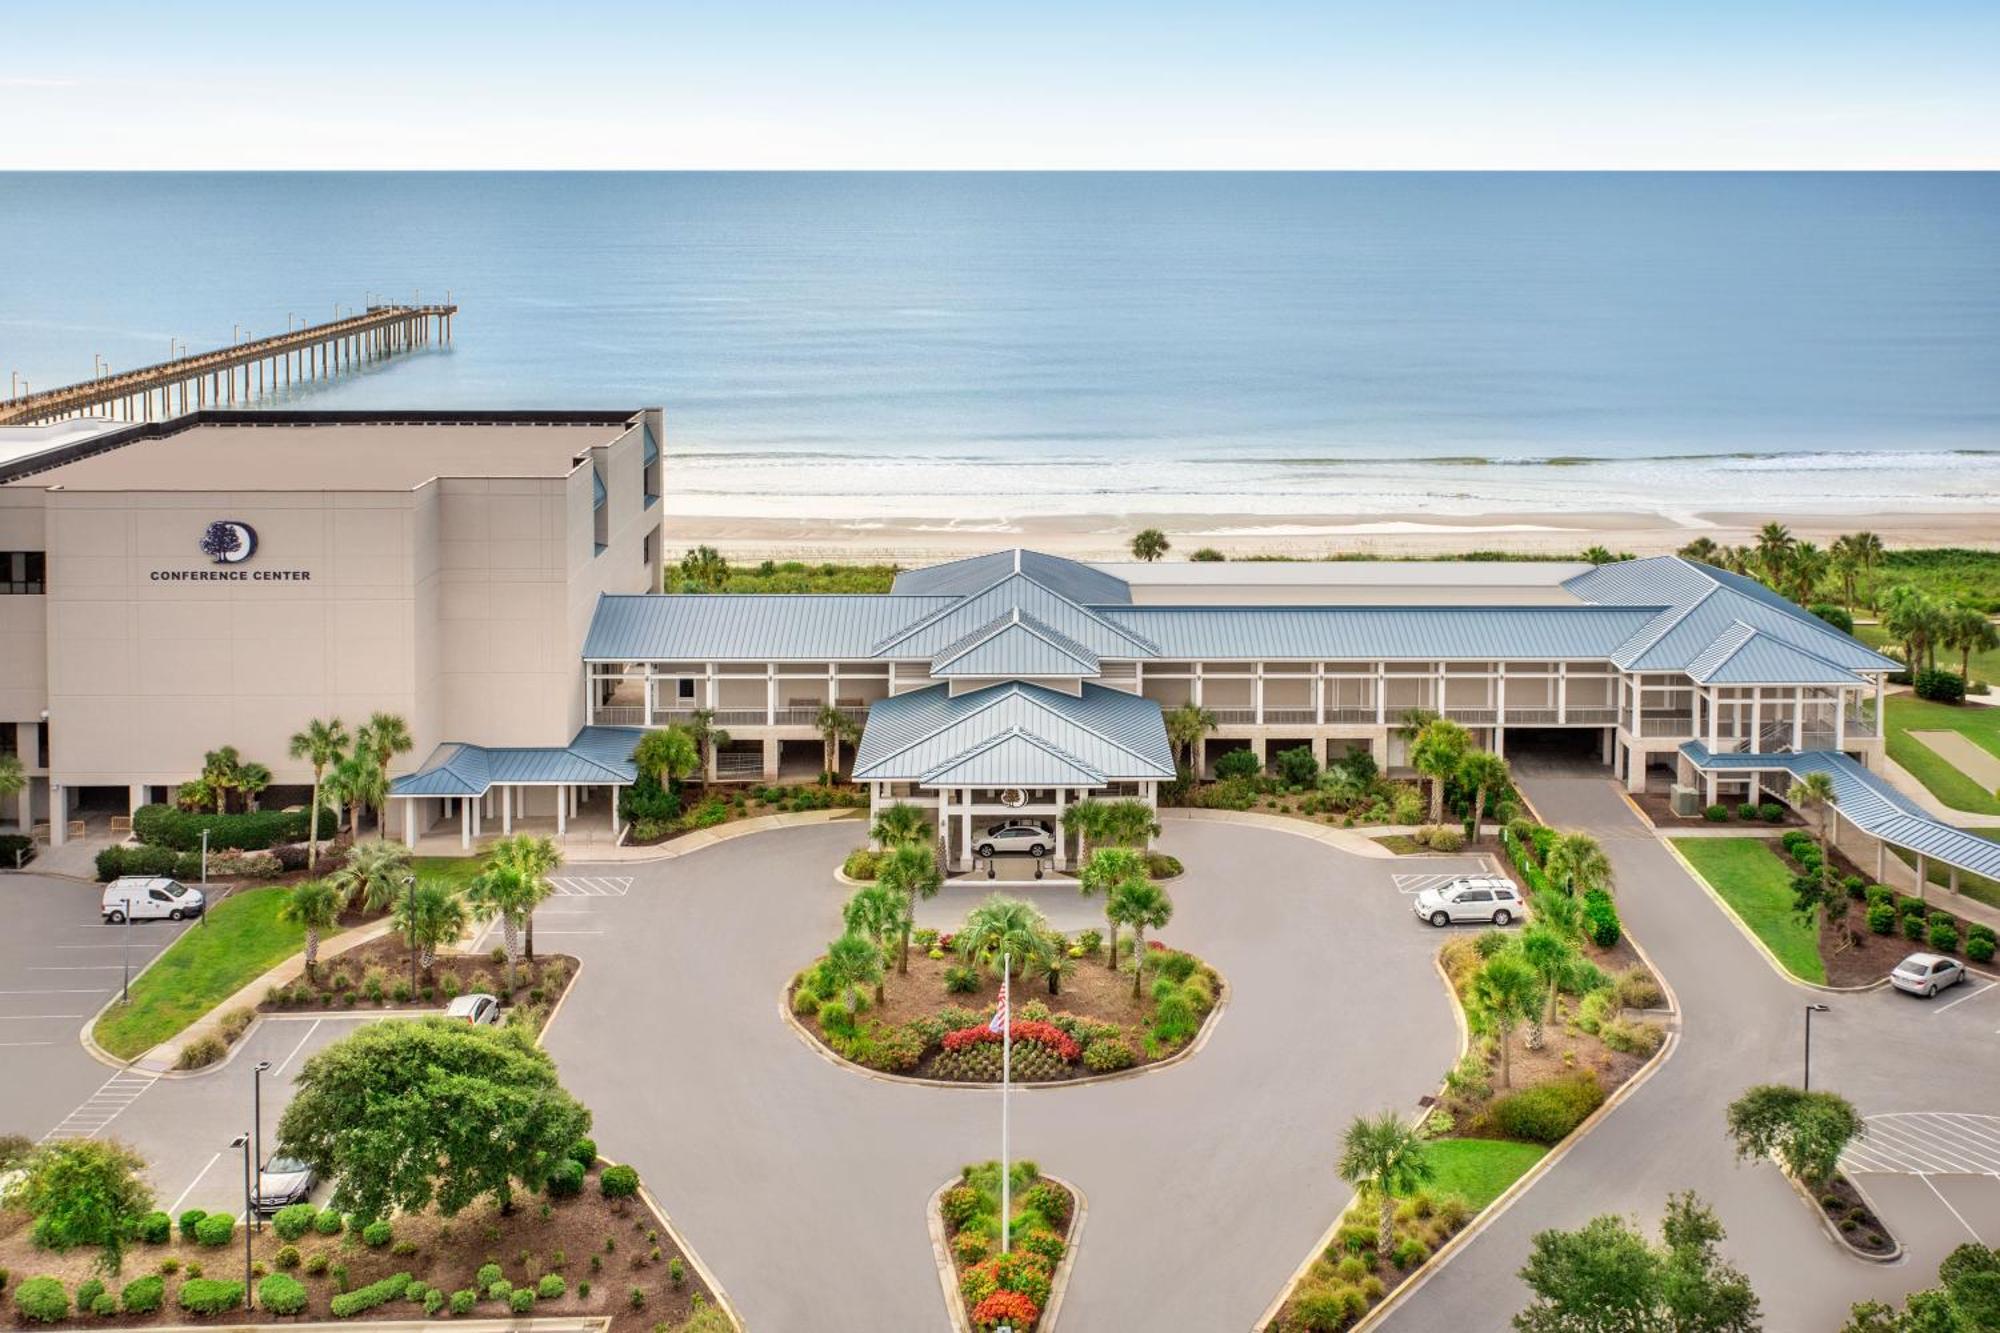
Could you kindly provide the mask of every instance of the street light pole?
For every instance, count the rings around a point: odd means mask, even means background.
[[[269,1060],[260,1060],[253,1068],[253,1102],[252,1155],[257,1171],[261,1172],[263,1158],[261,1151],[261,1076],[271,1068]],[[249,1215],[247,1224],[261,1231],[261,1217],[256,1208],[254,1193],[248,1205]]]
[[[130,961],[130,931],[132,914],[131,905],[128,899],[124,911],[124,920],[121,933],[124,978],[122,993],[122,1004],[130,1005],[129,987],[131,974]]]
[[[1805,1005],[1804,1054],[1804,1063],[1802,1083],[1802,1091],[1810,1091],[1810,1062],[1812,1019],[1814,1013],[1822,1013],[1829,1012],[1829,1006],[1822,1003]]]
[[[206,901],[208,882],[208,857],[209,829],[203,828],[201,832],[201,885],[204,901],[201,916],[201,924],[205,929],[209,918],[210,906]]]
[[[244,1195],[246,1219],[244,1238],[245,1291],[244,1296],[246,1310],[254,1308],[252,1240],[247,1218],[252,1210],[251,1193],[250,1138],[249,1134],[238,1134],[229,1146],[242,1151],[244,1166]]]
[[[410,930],[410,983],[411,995],[414,999],[418,992],[418,980],[417,951],[415,941],[416,919],[414,899],[414,893],[417,886],[417,876],[413,873],[409,876],[406,893],[406,909],[408,913],[407,924]]]

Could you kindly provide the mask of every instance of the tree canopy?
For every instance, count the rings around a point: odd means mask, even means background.
[[[1,1203],[28,1213],[35,1219],[32,1234],[36,1243],[59,1252],[81,1245],[99,1245],[98,1267],[114,1272],[122,1263],[124,1245],[137,1220],[152,1207],[152,1196],[142,1177],[144,1161],[128,1147],[113,1141],[63,1140],[38,1147],[20,1163],[21,1175],[6,1191]]]
[[[288,1152],[336,1182],[331,1206],[371,1219],[434,1206],[447,1217],[489,1194],[506,1206],[516,1184],[533,1191],[543,1187],[551,1170],[590,1129],[591,1114],[560,1086],[553,1061],[521,1031],[426,1019],[372,1023],[310,1057],[298,1076],[296,1094],[281,1118],[277,1139]]]
[[[1824,1091],[1807,1092],[1787,1085],[1761,1085],[1752,1087],[1728,1107],[1727,1128],[1741,1159],[1774,1156],[1789,1173],[1809,1185],[1818,1186],[1835,1175],[1844,1148],[1865,1129],[1856,1109],[1843,1097]]]
[[[1548,1230],[1533,1236],[1530,1258],[1519,1274],[1536,1298],[1511,1321],[1518,1333],[1753,1333],[1761,1327],[1760,1304],[1744,1275],[1722,1258],[1716,1247],[1726,1234],[1710,1210],[1692,1193],[1670,1196],[1662,1226],[1662,1243],[1653,1243],[1620,1216],[1598,1216],[1574,1231]]]

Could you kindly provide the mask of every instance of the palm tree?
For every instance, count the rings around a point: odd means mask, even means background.
[[[1757,560],[1765,582],[1774,586],[1782,584],[1795,542],[1788,529],[1778,522],[1768,522],[1759,530],[1756,547]]]
[[[1869,604],[1872,612],[1876,606],[1876,588],[1872,577],[1875,567],[1884,558],[1885,548],[1879,536],[1871,532],[1862,531],[1852,534],[1851,541],[1853,550],[1865,575],[1869,576]]]
[[[369,802],[382,816],[383,836],[386,836],[387,773],[394,756],[410,752],[414,744],[406,723],[399,715],[378,711],[372,714],[369,720],[360,730],[357,737],[357,748],[370,752],[381,775],[380,786]]]
[[[1089,846],[1103,840],[1109,817],[1108,804],[1095,798],[1085,798],[1068,807],[1061,817],[1062,834],[1075,837],[1076,855],[1080,863],[1087,855]]]
[[[2000,634],[1984,612],[1966,604],[1953,602],[1944,609],[1939,640],[1945,647],[1961,651],[1961,675],[1967,686],[1971,684],[1969,661],[1972,653],[1990,651],[2000,646]]]
[[[1546,991],[1545,1006],[1532,1024],[1528,1044],[1529,1049],[1541,1049],[1544,1026],[1554,1024],[1557,999],[1561,983],[1574,966],[1577,951],[1553,924],[1538,921],[1529,925],[1520,936],[1522,958],[1538,975]]]
[[[1936,644],[1946,625],[1944,609],[1927,593],[1912,585],[1904,584],[1892,588],[1884,600],[1882,624],[1887,633],[1902,645],[1906,664],[1911,671],[1934,665]]]
[[[1118,923],[1111,913],[1110,904],[1117,886],[1130,880],[1146,878],[1147,868],[1144,856],[1132,849],[1120,847],[1103,847],[1091,853],[1085,860],[1079,873],[1079,890],[1086,897],[1102,892],[1106,905],[1108,952],[1108,967],[1115,972],[1118,958]]]
[[[388,780],[372,754],[358,751],[335,763],[325,785],[327,793],[347,807],[350,818],[350,836],[358,842],[360,817],[363,809],[386,797]],[[385,841],[387,832],[385,826],[381,831]]]
[[[1530,903],[1534,920],[1554,931],[1573,943],[1582,940],[1587,932],[1581,900],[1559,889],[1543,889],[1532,894]]]
[[[1582,833],[1563,833],[1555,839],[1545,859],[1544,867],[1551,881],[1578,896],[1597,890],[1612,891],[1614,885],[1612,867],[1600,844],[1590,835]]]
[[[858,742],[861,732],[859,725],[846,713],[830,702],[820,708],[814,724],[822,737],[824,746],[824,772],[834,779],[838,778],[840,749],[843,742],[851,744]]]
[[[245,796],[245,810],[257,809],[257,797],[272,784],[273,776],[267,765],[253,761],[245,763],[238,769],[235,786]]]
[[[1157,528],[1146,528],[1137,533],[1131,540],[1129,548],[1134,558],[1147,563],[1155,562],[1168,552],[1170,544],[1165,534]]]
[[[1472,835],[1475,841],[1479,838],[1487,800],[1490,794],[1508,786],[1511,781],[1510,767],[1502,756],[1486,750],[1474,750],[1464,756],[1460,763],[1458,774],[1460,782],[1474,790],[1474,815]]]
[[[336,927],[345,896],[325,880],[309,879],[297,884],[290,890],[280,908],[280,919],[303,927],[305,933],[304,948],[305,969],[308,979],[316,981],[316,965],[322,934]]]
[[[1521,1022],[1538,1013],[1543,999],[1542,984],[1534,969],[1520,957],[1503,953],[1488,960],[1474,976],[1471,988],[1474,1002],[1495,1028],[1499,1045],[1502,1086],[1511,1087],[1510,1045],[1512,1034]]]
[[[1040,933],[1035,937],[1024,965],[1025,976],[1046,978],[1049,995],[1059,995],[1062,978],[1074,970],[1075,961],[1070,957],[1065,939],[1059,934],[1051,931]]]
[[[1614,562],[1615,558],[1609,549],[1601,545],[1593,545],[1582,551],[1582,560],[1594,566],[1598,566]]]
[[[520,924],[538,901],[534,888],[514,865],[490,865],[470,881],[466,894],[468,906],[478,914],[497,916],[502,926],[504,951],[507,962],[507,983],[510,994],[517,985],[517,967],[520,956]]]
[[[1134,934],[1134,960],[1133,994],[1136,999],[1141,993],[1145,956],[1145,931],[1164,928],[1172,918],[1173,904],[1163,889],[1143,878],[1129,878],[1115,885],[1107,901],[1107,916],[1113,923],[1131,927]]]
[[[412,877],[409,853],[401,844],[384,839],[354,843],[347,851],[344,865],[329,874],[327,880],[349,906],[368,912],[388,911],[407,887]]]
[[[1841,581],[1844,606],[1852,610],[1856,600],[1856,579],[1863,567],[1862,557],[1856,547],[1854,535],[1844,534],[1834,539],[1829,548],[1830,569]]]
[[[324,803],[323,780],[327,769],[345,757],[350,738],[345,726],[338,717],[325,720],[313,719],[300,731],[292,735],[289,741],[289,753],[292,758],[306,760],[313,769],[313,790],[310,807],[308,871],[316,869],[318,848],[318,819]]]
[[[1422,1134],[1390,1111],[1373,1118],[1356,1117],[1346,1132],[1337,1170],[1343,1180],[1359,1189],[1365,1186],[1375,1191],[1379,1206],[1377,1255],[1388,1256],[1393,1251],[1395,1198],[1410,1193],[1432,1179],[1435,1172]]]
[[[880,953],[886,949],[888,941],[899,936],[907,938],[910,926],[904,895],[879,883],[858,888],[843,907],[843,921],[848,935],[858,934],[868,939]],[[878,969],[875,981],[875,1000],[878,1007],[884,1002],[883,970]]]
[[[706,788],[711,758],[716,751],[730,743],[730,733],[714,725],[715,710],[700,707],[691,713],[687,722],[682,725],[696,746],[699,768]]]
[[[1410,746],[1410,760],[1413,767],[1432,781],[1430,823],[1437,824],[1443,821],[1445,783],[1457,770],[1472,745],[1470,734],[1461,726],[1442,717],[1426,723]]]
[[[1787,790],[1786,800],[1798,810],[1813,812],[1821,860],[1821,876],[1823,882],[1828,870],[1826,862],[1828,836],[1831,820],[1828,812],[1837,804],[1837,794],[1832,774],[1822,771],[1814,771],[1806,774],[1794,781]]]
[[[1200,704],[1190,701],[1168,711],[1164,718],[1165,728],[1176,753],[1178,766],[1191,769],[1193,761],[1193,748],[1208,733],[1216,729],[1219,724],[1214,713]]]
[[[1103,825],[1097,833],[1107,843],[1144,850],[1162,832],[1155,810],[1143,800],[1128,798],[1103,803]]]
[[[696,769],[700,762],[699,753],[689,733],[679,725],[648,731],[641,737],[628,757],[640,771],[651,774],[662,788],[671,790]]]
[[[857,1009],[861,985],[873,983],[879,985],[883,969],[883,962],[880,949],[863,936],[849,933],[830,943],[821,965],[823,972],[838,990],[846,990],[850,1009]]]
[[[1677,554],[1682,558],[1712,565],[1717,562],[1721,549],[1713,539],[1703,535],[1691,541],[1680,548]]]
[[[1750,576],[1755,554],[1751,548],[1743,545],[1728,545],[1720,548],[1717,554],[1719,567],[1741,576]]]
[[[1407,743],[1413,743],[1430,723],[1439,720],[1440,715],[1433,710],[1421,707],[1414,707],[1404,711],[1399,717],[1396,729],[1397,735]]]
[[[871,829],[871,839],[885,849],[908,843],[928,843],[929,820],[922,808],[905,802],[896,802],[880,810]]]
[[[469,913],[462,895],[446,881],[418,880],[396,899],[392,917],[396,931],[403,935],[412,953],[415,964],[427,979],[433,979],[435,961],[439,946],[456,940],[468,925]]]
[[[1801,541],[1793,547],[1786,567],[1784,585],[1788,595],[1796,602],[1802,605],[1812,602],[1817,585],[1824,579],[1830,567],[1830,558],[1815,543]]]
[[[204,780],[198,778],[180,784],[175,788],[173,802],[178,809],[190,813],[202,811],[215,802],[215,790]]]
[[[563,864],[563,855],[553,839],[524,833],[500,839],[488,852],[488,864],[508,865],[518,871],[528,883],[533,899],[526,912],[526,958],[532,962],[534,958],[534,910],[555,891],[548,877]]]
[[[955,946],[966,959],[997,970],[1004,959],[1008,959],[1010,971],[1022,971],[1034,947],[1035,937],[1048,929],[1045,918],[1029,903],[995,894],[971,912],[955,938]]]
[[[235,786],[241,767],[240,755],[234,746],[224,745],[218,749],[205,753],[200,778],[207,786],[213,798],[216,813],[221,814],[226,810],[229,792]]]
[[[680,563],[680,572],[684,583],[706,592],[719,592],[730,579],[730,568],[726,558],[710,546],[700,545],[685,553]]]
[[[877,885],[901,897],[904,903],[902,938],[897,971],[907,975],[912,928],[918,899],[932,899],[940,890],[944,881],[936,857],[924,841],[914,840],[895,843],[878,866]]]

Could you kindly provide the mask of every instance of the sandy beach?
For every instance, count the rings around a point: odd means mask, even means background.
[[[1428,555],[1475,550],[1570,554],[1595,544],[1638,555],[1669,553],[1701,535],[1723,544],[1749,543],[1760,526],[1776,516],[1796,537],[1825,545],[1841,533],[1870,529],[1891,547],[1954,546],[2000,549],[2000,510],[1803,513],[1795,512],[1705,511],[1672,518],[1645,512],[1525,512],[1476,515],[1401,514],[1110,514],[956,520],[949,517],[811,518],[672,514],[670,498],[665,530],[669,547],[710,544],[731,558],[913,562],[951,558],[1015,544],[1081,558],[1121,558],[1130,535],[1145,527],[1160,527],[1173,543],[1172,559],[1206,545],[1233,557],[1264,555],[1319,557],[1344,552],[1391,556]]]

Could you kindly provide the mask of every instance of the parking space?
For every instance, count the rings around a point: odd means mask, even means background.
[[[1866,1118],[1866,1132],[1843,1156],[1843,1168],[1867,1195],[1887,1225],[1912,1254],[1940,1253],[1969,1240],[1992,1246],[2000,1243],[2000,1116],[1981,1113],[1913,1112],[1875,1115]]]
[[[101,892],[97,886],[42,875],[0,875],[0,908],[8,925],[0,934],[0,1058],[7,1071],[5,1101],[0,1103],[0,1130],[42,1138],[105,1086],[111,1071],[84,1052],[77,1037],[82,1028],[121,987],[128,969],[134,975],[190,925],[163,921],[111,927],[100,921]],[[119,1099],[122,1090],[105,1090],[98,1104],[106,1110]]]

